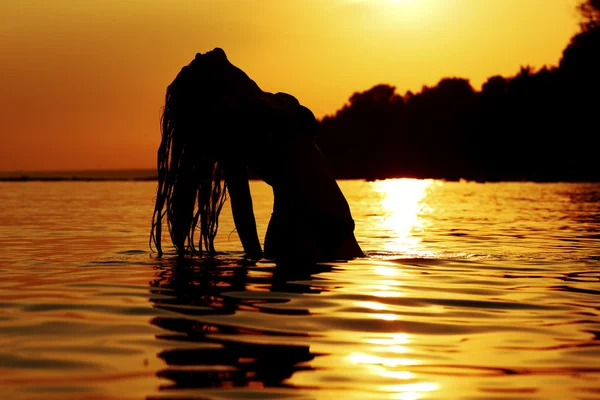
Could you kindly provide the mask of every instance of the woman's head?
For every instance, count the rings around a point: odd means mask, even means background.
[[[219,48],[218,48],[203,54],[197,53],[194,59],[187,66],[183,67],[181,71],[173,82],[171,86],[175,85],[180,89],[194,94],[194,99],[202,102],[212,101],[216,98],[227,96],[228,97],[249,97],[255,95],[261,91],[254,81],[250,79],[246,73],[237,67],[230,63],[224,51]]]
[[[229,62],[223,50],[217,48],[205,54],[197,54],[194,60],[182,69],[167,89],[162,119],[162,139],[158,151],[158,187],[150,241],[161,255],[162,221],[165,216],[171,239],[178,253],[182,254],[188,250],[195,251],[194,236],[196,225],[200,225],[199,251],[214,252],[214,240],[218,227],[218,217],[226,198],[226,183],[223,178],[221,162],[225,144],[220,140],[220,130],[228,128],[220,125],[225,119],[222,114],[228,112],[221,107],[223,98],[236,98],[253,96],[261,89],[242,71]]]

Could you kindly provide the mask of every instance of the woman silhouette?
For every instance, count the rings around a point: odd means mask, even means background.
[[[230,63],[222,49],[217,48],[205,54],[198,54],[190,64],[184,67],[167,89],[162,122],[162,139],[158,152],[158,187],[150,241],[161,255],[162,220],[166,217],[172,242],[179,254],[195,250],[194,235],[197,225],[200,231],[199,251],[215,252],[214,244],[220,212],[229,192],[234,222],[247,258],[259,260],[263,255],[257,232],[248,180],[248,168],[273,188],[274,206],[264,243],[264,257],[280,260],[325,260],[348,259],[364,256],[353,234],[354,224],[348,204],[335,180],[329,173],[314,139],[317,125],[313,113],[288,94],[263,92],[244,72]]]

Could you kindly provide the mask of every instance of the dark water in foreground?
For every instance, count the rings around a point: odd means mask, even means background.
[[[401,180],[375,182],[344,181],[341,185],[350,202],[357,224],[357,238],[370,257],[345,263],[331,263],[290,271],[265,261],[246,268],[237,262],[243,254],[227,208],[224,212],[217,247],[224,252],[215,262],[156,260],[146,249],[155,182],[44,182],[0,183],[0,398],[9,399],[451,399],[600,399],[600,184],[483,184]],[[260,234],[264,235],[272,201],[268,187],[255,182],[252,187]]]

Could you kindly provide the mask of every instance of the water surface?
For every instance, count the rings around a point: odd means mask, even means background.
[[[372,181],[340,181],[355,216],[357,238],[370,257],[354,261],[310,265],[292,270],[266,261],[244,267],[240,245],[228,209],[224,209],[216,249],[223,251],[214,261],[158,259],[148,251],[148,235],[156,182],[40,182],[0,183],[0,384],[4,399],[329,399],[600,399],[600,184],[468,183],[409,180]],[[264,236],[272,204],[269,188],[260,182],[251,183],[260,236]]]

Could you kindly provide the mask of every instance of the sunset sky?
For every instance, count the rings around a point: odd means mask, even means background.
[[[380,82],[396,86],[399,92],[419,91],[423,85],[435,85],[441,77],[454,76],[468,78],[477,90],[489,75],[514,75],[521,65],[556,65],[566,44],[578,28],[577,0],[87,0],[20,0],[3,2],[0,23],[0,171],[153,168],[160,136],[159,121],[165,88],[196,53],[222,46],[232,63],[246,71],[264,90],[290,92],[319,117],[339,110],[353,92],[365,90]]]

